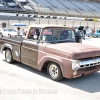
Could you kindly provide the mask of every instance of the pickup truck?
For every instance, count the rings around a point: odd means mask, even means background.
[[[68,27],[60,25],[51,25],[35,24],[29,26],[26,37],[23,38],[19,37],[9,37],[11,38],[4,37],[0,37],[0,46],[1,52],[5,51],[5,58],[6,62],[11,63],[12,63],[15,61],[17,61],[36,69],[40,71],[45,67],[47,68],[47,73],[49,77],[50,78],[55,81],[61,80],[63,77],[71,79],[74,78],[91,74],[100,70],[100,48],[95,47],[87,45],[80,43],[76,43],[75,41],[75,37],[70,27]]]

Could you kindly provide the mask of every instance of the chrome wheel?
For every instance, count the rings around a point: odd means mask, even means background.
[[[50,62],[47,67],[47,73],[50,78],[55,81],[58,81],[62,79],[63,77],[61,69],[59,65],[60,64],[53,63],[55,62]]]
[[[11,36],[9,33],[8,35],[9,39]]]
[[[9,63],[15,62],[14,61],[12,55],[12,53],[10,49],[6,49],[5,54],[5,60]]]
[[[52,77],[54,78],[58,77],[58,69],[56,65],[54,64],[52,64],[49,68],[49,72]]]
[[[6,54],[6,61],[9,62],[11,61],[11,55],[10,51],[7,51]]]

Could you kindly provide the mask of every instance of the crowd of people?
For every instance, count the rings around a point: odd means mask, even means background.
[[[71,29],[72,27],[72,31],[74,31],[75,39],[77,43],[82,43],[82,38],[84,41],[87,33],[87,31],[86,33],[87,27],[83,27],[83,29],[81,30],[76,30],[72,25]],[[91,36],[92,38],[95,32],[95,29],[93,28],[91,31]]]
[[[25,34],[28,32],[24,30],[26,29],[22,29],[22,32],[20,27],[17,27],[17,36],[27,35]]]

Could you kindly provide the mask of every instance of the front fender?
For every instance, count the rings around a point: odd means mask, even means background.
[[[45,62],[49,61],[59,64],[63,75],[63,69],[64,71],[63,66],[62,59],[54,57],[48,56],[46,56],[41,59],[43,60],[40,60],[39,64],[38,62],[38,70],[41,70],[42,69]]]

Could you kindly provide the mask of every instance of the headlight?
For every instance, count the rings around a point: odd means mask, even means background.
[[[74,60],[72,63],[72,69],[74,70],[78,70],[80,67],[80,61],[78,60]]]

